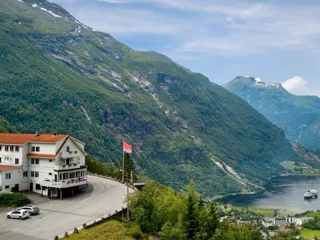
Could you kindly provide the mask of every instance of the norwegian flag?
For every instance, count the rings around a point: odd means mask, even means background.
[[[132,153],[132,145],[128,144],[127,142],[123,141],[123,151],[127,153]]]

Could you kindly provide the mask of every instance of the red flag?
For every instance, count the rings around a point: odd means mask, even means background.
[[[123,151],[127,153],[132,153],[132,145],[129,144],[124,141],[123,142]]]

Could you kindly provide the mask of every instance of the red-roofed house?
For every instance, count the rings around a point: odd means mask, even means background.
[[[58,197],[62,198],[63,192],[68,190],[73,193],[86,185],[87,173],[87,168],[85,165],[85,158],[84,143],[68,135],[46,134],[37,134],[18,134],[0,133],[0,191],[24,191],[28,190],[52,197]]]

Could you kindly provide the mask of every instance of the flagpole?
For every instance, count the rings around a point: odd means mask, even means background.
[[[122,144],[123,142],[123,154],[122,167],[122,171],[123,169],[122,174],[122,182],[124,182],[124,139],[121,140],[123,140]]]

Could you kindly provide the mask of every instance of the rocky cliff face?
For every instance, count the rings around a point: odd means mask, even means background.
[[[284,130],[287,138],[291,141],[316,151],[320,151],[320,98],[313,96],[296,96],[288,92],[279,84],[265,83],[259,79],[250,77],[237,77],[225,86],[230,91],[241,97],[262,114],[269,120]]]
[[[61,7],[43,0],[1,0],[0,5],[0,85],[0,116],[4,117],[21,132],[34,132],[38,129],[44,132],[68,133],[85,142],[87,151],[103,161],[118,163],[122,155],[121,139],[124,138],[134,146],[134,159],[141,174],[153,178],[162,183],[178,188],[182,188],[193,178],[203,194],[211,195],[256,189],[264,180],[273,175],[281,173],[283,169],[279,162],[290,159],[303,161],[284,137],[284,132],[268,121],[240,98],[211,82],[205,76],[193,72],[180,66],[161,54],[153,52],[138,52],[119,42],[106,33],[97,32],[79,22]]]

